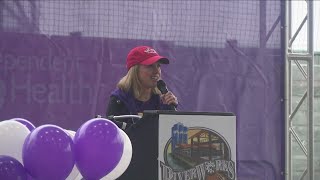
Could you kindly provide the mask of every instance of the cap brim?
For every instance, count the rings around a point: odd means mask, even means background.
[[[160,56],[154,56],[150,58],[146,60],[145,60],[138,64],[146,65],[150,65],[156,63],[154,62],[158,62],[162,64],[169,64],[169,60],[167,58]]]

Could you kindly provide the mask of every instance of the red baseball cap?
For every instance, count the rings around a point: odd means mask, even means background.
[[[152,47],[146,46],[139,46],[134,48],[128,53],[127,59],[126,66],[128,70],[133,66],[138,64],[145,65],[150,65],[158,61],[163,64],[169,64],[169,60],[168,59],[164,57],[159,55]]]

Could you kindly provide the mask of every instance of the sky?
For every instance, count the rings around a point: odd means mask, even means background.
[[[301,0],[297,1],[292,1],[292,35],[294,34],[304,18],[307,13],[307,4],[304,0]],[[320,6],[320,1],[314,1],[314,51],[316,51],[320,52],[320,32],[319,34],[320,28],[320,10],[319,12]],[[307,48],[307,22],[306,22],[293,44],[293,46],[292,46],[294,50],[306,50]]]

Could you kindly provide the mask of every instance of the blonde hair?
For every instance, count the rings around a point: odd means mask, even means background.
[[[139,71],[139,65],[134,65],[134,66],[130,68],[125,76],[121,78],[117,85],[117,87],[125,92],[133,91],[132,92],[135,98],[137,98],[141,96],[142,90],[141,86],[142,86],[138,75]],[[155,94],[161,94],[160,90],[156,87],[152,89],[152,92]]]

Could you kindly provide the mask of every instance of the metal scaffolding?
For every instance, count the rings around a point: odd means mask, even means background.
[[[285,39],[285,52],[286,56],[285,67],[285,103],[286,101],[285,108],[286,136],[286,180],[293,180],[293,173],[292,169],[293,161],[292,151],[293,143],[297,142],[307,159],[307,166],[303,173],[301,174],[300,179],[314,180],[314,114],[314,64],[314,29],[313,25],[314,23],[313,0],[306,0],[307,6],[307,13],[296,31],[292,32],[292,13],[292,1],[286,1]],[[292,69],[293,65],[297,66],[304,77],[307,84],[307,88],[297,105],[294,108],[292,102],[292,92],[293,88],[292,83]],[[307,103],[307,145],[305,145],[293,127],[293,119],[300,108],[303,102]],[[305,23],[307,26],[307,52],[303,53],[299,53],[293,52],[292,45]],[[300,62],[303,62],[307,67],[307,72],[302,66]]]

